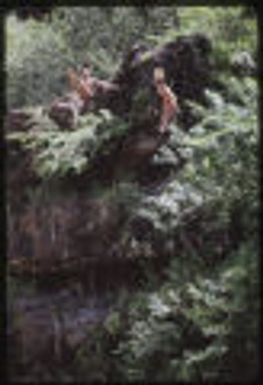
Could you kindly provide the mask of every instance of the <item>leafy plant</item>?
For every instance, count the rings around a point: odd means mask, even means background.
[[[123,364],[123,374],[127,380],[146,380],[159,381],[163,380],[192,381],[215,380],[238,381],[242,380],[255,379],[257,374],[256,358],[257,352],[258,314],[259,310],[257,262],[257,255],[253,244],[243,244],[230,260],[227,267],[222,268],[218,277],[212,278],[206,278],[201,276],[193,282],[184,282],[179,288],[168,282],[155,293],[145,295],[146,304],[143,312],[134,310],[136,299],[130,303],[130,313],[129,324],[125,339],[121,341],[115,353],[121,360]],[[248,301],[248,295],[257,297],[256,301]],[[242,355],[239,345],[242,341]],[[246,328],[243,323],[246,318]]]
[[[8,140],[17,140],[26,148],[34,152],[34,163],[33,167],[40,177],[47,178],[58,176],[63,176],[71,172],[79,174],[88,168],[90,164],[97,154],[105,152],[107,148],[105,144],[124,134],[128,128],[127,124],[118,118],[113,118],[113,116],[105,110],[101,110],[100,113],[94,114],[91,113],[85,117],[81,118],[77,129],[71,132],[59,130],[51,124],[46,130],[42,118],[38,122],[40,129],[36,129],[25,133],[18,132],[8,135]]]

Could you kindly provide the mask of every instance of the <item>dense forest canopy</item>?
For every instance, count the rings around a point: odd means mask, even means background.
[[[7,174],[8,246],[8,298],[9,374],[11,379],[65,381],[188,381],[197,383],[207,380],[238,382],[255,380],[258,374],[259,304],[258,217],[259,207],[258,53],[257,18],[255,8],[248,6],[146,6],[66,7],[44,8],[42,13],[28,7],[10,10],[5,19],[6,37],[7,113],[5,129],[8,149]],[[126,88],[129,98],[119,98],[126,108],[124,113],[112,107],[96,108],[79,116],[74,127],[57,125],[46,112],[54,100],[70,91],[67,75],[68,68],[80,71],[87,59],[96,78],[111,82],[119,79],[129,52],[135,45],[141,48],[140,59],[128,74]],[[178,97],[179,111],[169,125],[169,133],[161,141],[148,120],[139,120],[152,102],[151,64],[162,55],[164,66],[170,57],[166,51],[184,48],[167,67],[167,84]],[[103,311],[96,310],[95,322],[85,321],[98,290],[103,299]],[[60,276],[64,269],[77,280],[75,291]],[[78,268],[84,276],[85,286],[77,272]]]

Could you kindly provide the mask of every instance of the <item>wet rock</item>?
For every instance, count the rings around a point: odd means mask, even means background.
[[[20,213],[15,212],[11,204],[8,233],[9,245],[8,251],[10,271],[15,274],[34,276],[49,274],[58,274],[68,270],[73,274],[91,262],[101,262],[107,258],[111,245],[117,238],[120,230],[121,216],[117,206],[104,200],[94,199],[88,199],[76,194],[72,196],[62,196],[58,199],[52,199],[43,205],[36,199],[33,205],[26,205]]]
[[[168,139],[167,134],[160,134],[156,129],[156,132],[150,134],[146,132],[140,132],[131,136],[126,138],[123,142],[121,150],[119,154],[119,159],[118,163],[120,167],[125,169],[130,168],[135,168],[145,164],[149,158],[151,158],[160,146],[165,143]]]
[[[109,305],[105,299],[99,296],[82,293],[77,294],[74,290],[74,284],[65,288],[54,291],[43,291],[35,289],[30,293],[26,293],[25,289],[21,288],[19,296],[15,298],[9,308],[8,336],[9,340],[9,357],[15,361],[8,364],[11,366],[17,364],[27,369],[27,372],[33,374],[33,369],[37,364],[44,368],[51,365],[58,365],[74,355],[79,346],[85,342],[94,325],[103,322],[109,313]]]

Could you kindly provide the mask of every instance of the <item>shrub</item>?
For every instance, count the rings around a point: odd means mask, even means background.
[[[136,310],[136,299],[130,303],[129,312],[129,321],[125,339],[121,341],[115,353],[121,360],[121,370],[126,380],[163,381],[201,381],[208,380],[239,381],[256,380],[258,367],[257,356],[258,319],[259,313],[259,284],[257,268],[257,253],[253,242],[242,244],[237,252],[229,258],[228,265],[222,268],[218,276],[214,278],[207,278],[200,275],[195,281],[185,282],[180,286],[168,282],[157,291],[151,294],[145,294],[146,304],[142,313],[141,309]]]

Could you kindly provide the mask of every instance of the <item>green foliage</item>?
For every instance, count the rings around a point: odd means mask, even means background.
[[[210,105],[206,108],[196,105],[202,113],[202,118],[197,125],[192,127],[188,134],[183,133],[174,126],[171,126],[172,134],[168,144],[161,149],[159,154],[154,155],[153,163],[159,163],[164,159],[171,164],[176,164],[177,158],[176,150],[185,156],[187,151],[187,165],[160,189],[152,195],[144,195],[133,215],[136,223],[141,223],[148,228],[147,234],[139,234],[140,238],[158,239],[157,243],[164,242],[163,249],[164,255],[169,250],[169,254],[176,250],[176,240],[182,237],[187,240],[182,242],[191,247],[190,235],[184,227],[188,228],[193,220],[204,221],[199,238],[192,254],[202,255],[211,254],[212,248],[216,247],[214,239],[228,239],[229,226],[236,226],[241,229],[239,235],[248,239],[258,226],[256,213],[258,209],[258,179],[259,173],[257,160],[258,132],[256,117],[256,110],[257,90],[256,83],[249,78],[239,83],[242,97],[242,107],[233,103],[226,102],[223,96],[211,91],[207,92],[207,97]],[[225,246],[218,245],[218,249],[223,251]],[[181,259],[185,251],[180,249]],[[156,243],[151,246],[156,249]],[[238,215],[238,226],[236,223]]]
[[[256,378],[257,335],[258,331],[257,316],[259,309],[259,300],[253,301],[247,300],[258,294],[257,255],[254,244],[242,244],[240,248],[231,258],[229,264],[214,278],[199,277],[196,281],[185,282],[180,287],[168,282],[157,292],[145,295],[146,305],[143,312],[139,309],[135,312],[136,300],[130,303],[129,323],[125,338],[114,353],[120,357],[123,364],[122,371],[126,380],[162,381],[167,380],[186,381],[225,380],[229,381],[252,380]]]
[[[185,140],[185,144],[189,145],[193,147],[193,162],[187,166],[184,172],[184,178],[203,189],[212,189],[215,198],[222,203],[225,208],[237,204],[246,208],[250,207],[254,211],[258,201],[258,163],[257,159],[258,151],[258,129],[256,117],[257,107],[257,87],[256,82],[249,79],[245,79],[237,84],[239,91],[237,94],[242,102],[242,106],[232,103],[227,102],[219,95],[210,93],[210,98],[214,99],[212,105],[198,125],[192,127],[191,131],[192,137]],[[243,178],[245,172],[247,177]],[[230,87],[233,85],[230,80]],[[213,128],[210,126],[213,121]]]
[[[34,152],[34,162],[33,166],[38,175],[43,178],[58,177],[71,173],[79,174],[88,169],[93,159],[99,154],[107,153],[109,150],[105,144],[124,134],[129,127],[121,119],[115,118],[106,110],[102,110],[96,114],[91,113],[85,117],[81,117],[77,129],[71,132],[58,130],[50,120],[41,116],[39,120],[35,122],[37,126],[33,131],[17,133],[19,132],[8,135],[8,140],[18,140],[23,147]]]
[[[7,37],[6,44],[7,95],[7,103],[9,108],[48,103],[51,99],[65,91],[66,86],[65,71],[73,62],[69,47],[67,47],[62,37],[61,33],[54,31],[50,25],[47,25],[31,20],[25,23],[19,20],[14,16],[8,16],[6,22],[6,33]]]
[[[94,69],[95,74],[103,78],[112,76],[120,63],[122,55],[136,42],[144,42],[147,38],[147,34],[161,32],[169,26],[176,26],[177,20],[176,7],[127,7],[123,6],[113,7],[102,7],[88,6],[86,7],[55,7],[52,14],[52,20],[48,23],[41,23],[31,19],[25,22],[18,19],[12,14],[7,16],[6,23],[7,46],[6,57],[8,107],[11,108],[50,102],[55,96],[63,94],[68,86],[65,74],[68,67],[80,69],[87,57]]]
[[[244,10],[244,6],[230,6],[224,7],[218,6],[214,7],[206,6],[181,6],[177,8],[180,25],[179,29],[175,29],[173,26],[164,30],[162,34],[156,35],[154,41],[160,45],[166,42],[173,40],[181,34],[188,35],[195,33],[203,33],[211,40],[214,54],[212,59],[215,65],[217,70],[228,71],[231,57],[237,52],[248,51],[256,61],[257,55],[257,21],[255,17],[242,21]]]
[[[239,6],[215,7],[204,6],[200,7],[183,7],[179,9],[179,17],[181,17],[181,28],[182,28],[189,33],[198,32],[202,32],[206,34],[211,38],[216,53],[221,51],[221,55],[225,54],[229,57],[234,51],[247,50],[253,53],[254,58],[256,55],[256,29],[257,27],[255,19],[246,20],[246,22],[242,22],[241,16],[244,8]]]
[[[139,218],[149,221],[154,229],[158,230],[167,237],[170,233],[173,234],[175,229],[183,220],[183,216],[186,216],[190,211],[195,209],[203,203],[203,196],[189,184],[181,184],[176,181],[171,181],[161,193],[160,195],[154,196],[146,196],[144,200],[142,200],[141,204],[136,214],[138,219]]]
[[[222,95],[207,91],[208,108],[192,105],[200,115],[200,121],[189,133],[180,136],[180,146],[193,149],[188,163],[175,180],[165,185],[161,193],[143,198],[136,215],[151,225],[152,232],[160,234],[169,248],[163,248],[163,253],[174,254],[167,269],[167,278],[165,283],[153,292],[131,299],[125,333],[114,353],[120,361],[119,370],[125,380],[152,381],[223,381],[247,381],[256,379],[258,368],[258,352],[257,348],[259,303],[258,251],[256,237],[258,229],[257,215],[258,205],[258,169],[257,156],[258,130],[256,118],[257,104],[257,87],[255,81],[248,79],[230,81],[229,88],[236,84],[234,101],[230,103]],[[191,235],[187,229],[193,218],[200,223],[196,229],[199,240],[198,245],[191,245]],[[216,255],[219,248],[224,256],[223,262],[219,263]],[[201,263],[202,259],[213,261],[208,269]],[[183,241],[178,251],[176,240],[179,236]],[[172,134],[169,146],[173,148],[175,139]],[[232,249],[228,243],[233,242]]]
[[[118,67],[121,59],[120,53],[124,53],[134,43],[141,42],[151,46],[169,41],[181,34],[188,34],[198,32],[207,34],[212,40],[217,68],[228,69],[230,57],[235,53],[241,51],[248,51],[256,60],[257,44],[256,40],[257,32],[257,25],[254,17],[241,22],[244,7],[210,7],[206,6],[198,7],[157,6],[151,7],[96,7],[58,7],[53,10],[52,20],[48,23],[41,23],[34,20],[20,21],[12,14],[6,18],[7,51],[6,55],[8,107],[20,107],[28,104],[47,103],[55,96],[63,93],[67,86],[65,75],[66,69],[70,66],[80,68],[88,57],[94,68],[95,74],[102,77],[110,77]]]
[[[120,52],[125,52],[133,44],[139,41],[144,42],[148,34],[157,33],[177,24],[177,7],[131,7],[133,6],[104,7],[102,8],[93,6],[91,7],[62,7],[57,10],[56,28],[63,29],[63,31],[67,44],[71,46],[78,61],[82,61],[87,54],[98,72],[102,75],[109,75],[120,59]]]

